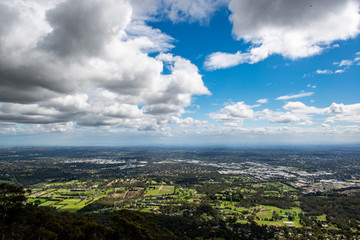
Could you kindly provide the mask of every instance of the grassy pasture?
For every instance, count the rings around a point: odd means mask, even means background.
[[[295,226],[299,227],[302,225],[298,222],[300,221],[300,217],[298,215],[299,213],[303,213],[303,212],[300,208],[296,207],[294,207],[290,209],[282,209],[277,207],[271,206],[259,206],[261,210],[260,211],[256,213],[256,218],[257,217],[261,220],[258,220],[259,222],[265,224],[268,222],[273,222],[271,223],[278,222],[282,222],[282,224],[287,225],[283,223],[286,222],[292,222]],[[290,214],[294,217],[290,220],[286,217],[281,218],[281,220],[277,221],[267,221],[267,219],[271,219],[273,215],[273,213],[277,213],[280,217],[285,215]]]
[[[54,201],[50,200],[50,201],[43,202],[43,203],[39,205],[41,206],[51,206],[57,203],[58,203],[58,201]]]
[[[174,194],[174,186],[162,185],[153,185],[155,186],[151,186],[146,189],[146,193],[145,196],[156,196],[169,195]]]
[[[1,180],[0,178],[0,184],[5,183],[11,183],[13,181],[5,180]]]
[[[317,216],[316,219],[322,221],[326,221],[326,214],[322,214],[324,215]]]

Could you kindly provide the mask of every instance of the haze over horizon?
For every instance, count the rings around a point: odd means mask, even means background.
[[[360,0],[280,0],[276,1],[226,0],[50,0],[3,0],[0,7],[0,146],[17,145],[193,145],[264,145],[360,144]]]

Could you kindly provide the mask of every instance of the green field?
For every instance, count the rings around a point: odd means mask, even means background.
[[[145,196],[156,196],[169,195],[174,194],[174,186],[162,185],[152,185],[154,186],[150,186],[146,189],[146,193]]]
[[[324,221],[326,221],[326,214],[322,214],[324,215],[317,216],[317,220]]]
[[[62,211],[76,212],[77,210],[81,209],[81,205],[76,205],[82,200],[78,199],[67,199],[63,201],[58,203],[56,206],[58,208]]]
[[[285,225],[294,225],[300,228],[301,224],[299,223],[300,219],[301,218],[297,215],[300,213],[304,213],[303,212],[300,208],[296,207],[294,207],[290,209],[282,209],[277,207],[271,206],[259,206],[260,210],[256,215],[260,220],[256,222],[263,224],[274,223],[274,222],[281,223]],[[281,218],[281,220],[275,221],[267,221],[272,218],[274,213],[278,214]],[[292,219],[287,218],[288,214],[292,216]],[[294,224],[286,224],[286,222],[290,222]],[[268,225],[272,225],[274,224],[270,224]]]
[[[28,202],[31,203],[35,203],[33,202],[40,201],[42,203],[47,201],[47,199],[41,198],[28,198]]]
[[[41,204],[39,205],[41,206],[52,206],[54,204],[58,203],[58,201],[50,201],[52,200],[44,202]]]
[[[11,183],[13,181],[5,180],[1,180],[0,178],[0,184],[5,183]]]

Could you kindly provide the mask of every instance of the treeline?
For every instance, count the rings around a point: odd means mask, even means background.
[[[334,194],[327,194],[329,195],[324,195],[304,196],[300,198],[301,204],[301,208],[306,212],[309,217],[314,216],[326,215],[326,221],[332,223],[338,228],[348,231],[356,229],[359,231],[360,229],[359,223],[360,221],[360,204],[359,197],[349,196]]]
[[[229,186],[226,184],[205,184],[196,188],[200,193],[204,193],[210,200],[215,201],[226,201],[237,202],[237,205],[243,207],[247,208],[254,207],[260,205],[268,205],[273,206],[284,209],[288,209],[292,207],[296,206],[294,199],[291,193],[287,193],[277,194],[277,196],[271,196],[266,194],[264,190],[272,190],[272,188],[266,189],[259,188],[254,192],[246,191],[248,192],[243,192],[239,190],[235,191],[229,190],[224,190]],[[240,187],[246,189],[246,188],[251,189],[251,187],[242,186]]]

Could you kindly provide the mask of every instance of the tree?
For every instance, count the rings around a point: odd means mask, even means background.
[[[2,183],[4,184],[0,184],[0,219],[1,225],[7,224],[16,219],[19,217],[19,213],[21,212],[21,208],[23,208],[26,202],[25,191],[22,187],[16,187],[18,186]]]

